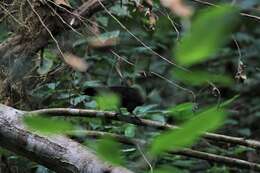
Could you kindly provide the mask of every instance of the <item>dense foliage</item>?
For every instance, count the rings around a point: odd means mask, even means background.
[[[210,173],[225,172],[250,172],[240,168],[227,166],[179,155],[171,155],[165,151],[175,151],[188,147],[192,147],[197,150],[258,162],[260,161],[256,150],[239,145],[235,146],[216,141],[201,139],[203,133],[219,129],[219,133],[246,138],[260,139],[259,133],[259,125],[260,109],[259,104],[260,64],[258,60],[260,53],[260,18],[260,5],[258,0],[238,1],[213,1],[213,6],[196,0],[185,2],[182,7],[191,10],[192,15],[188,16],[182,14],[159,1],[120,0],[109,8],[103,6],[104,10],[96,14],[89,19],[85,19],[83,25],[76,30],[71,29],[60,34],[40,53],[35,75],[39,81],[33,90],[28,91],[31,109],[63,107],[68,108],[78,108],[117,112],[123,116],[133,115],[137,118],[143,118],[163,123],[168,123],[180,126],[180,129],[162,131],[151,128],[99,118],[62,118],[28,117],[24,121],[29,127],[42,133],[50,134],[63,132],[92,149],[103,159],[117,165],[123,165],[137,172],[206,172]],[[1,149],[2,162],[10,167],[19,167],[20,172],[29,172],[46,173],[51,171],[44,167]],[[131,139],[139,139],[147,142],[146,145],[135,145],[121,144],[111,136],[106,136],[98,140],[85,134],[85,130],[92,131],[101,131],[125,136]],[[0,44],[16,31],[10,25],[11,18],[6,21],[4,16],[0,25]],[[69,4],[74,8],[81,4],[81,0],[70,0]],[[29,109],[28,104],[18,102],[14,106],[24,109]],[[4,4],[0,3],[0,8],[4,9]]]

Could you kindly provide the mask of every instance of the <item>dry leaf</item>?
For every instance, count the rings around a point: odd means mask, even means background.
[[[153,30],[155,30],[155,27],[157,22],[157,18],[152,12],[149,16],[149,28]]]
[[[92,48],[99,48],[110,47],[115,46],[119,43],[119,39],[117,38],[110,38],[106,40],[102,40],[98,38],[96,38],[92,39],[89,43],[89,46]]]
[[[246,79],[247,81],[246,68],[246,67],[242,61],[239,61],[238,70],[235,77],[236,80],[243,83]]]
[[[54,0],[54,3],[58,5],[62,5],[67,7],[71,7],[69,2],[67,1],[69,0]]]
[[[187,4],[184,4],[183,0],[161,0],[162,5],[168,8],[174,13],[179,16],[183,17],[187,17],[191,16],[193,12],[191,7],[186,5]]]
[[[64,56],[64,61],[74,69],[81,72],[86,72],[88,68],[88,66],[86,62],[86,61],[79,57],[70,53],[65,53]]]

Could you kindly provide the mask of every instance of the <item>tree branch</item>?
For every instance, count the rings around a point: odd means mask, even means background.
[[[260,171],[260,164],[254,163],[239,159],[223,156],[195,150],[185,148],[185,149],[180,150],[176,151],[170,151],[167,153],[172,154],[181,155],[189,157],[191,157],[212,162],[228,165],[229,166],[233,166],[241,168],[250,169],[258,171]],[[89,131],[81,130],[79,131],[74,131],[75,134],[81,134],[85,135],[89,137],[98,138],[109,136],[117,140],[122,143],[129,145],[145,145],[146,141],[140,139],[130,138],[124,136],[111,133],[96,131]]]
[[[30,112],[30,113],[35,114],[39,114],[53,116],[61,116],[82,117],[103,118],[107,118],[113,120],[125,122],[141,126],[150,127],[161,129],[175,129],[180,127],[176,126],[159,122],[156,121],[139,118],[135,116],[124,116],[114,112],[104,111],[91,110],[83,109],[58,108],[53,108],[51,109],[46,109],[38,110]],[[254,148],[256,149],[260,149],[260,143],[259,141],[230,136],[213,133],[205,133],[204,136],[207,139],[213,140],[215,141],[224,142],[237,145],[241,145]]]
[[[22,119],[25,113],[25,112],[11,108],[0,104],[0,146],[30,159],[43,165],[53,170],[58,172],[69,173],[131,173],[131,171],[121,167],[115,167],[105,163],[100,160],[87,148],[79,144],[64,136],[59,135],[51,137],[44,136],[31,132],[26,129],[22,123]]]

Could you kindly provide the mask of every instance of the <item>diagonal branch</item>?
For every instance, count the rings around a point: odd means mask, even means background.
[[[223,164],[240,168],[250,169],[253,170],[260,171],[260,164],[255,163],[239,159],[209,153],[186,148],[181,150],[175,151],[169,151],[168,153],[170,154],[188,156],[186,157],[191,157],[212,162]],[[80,134],[95,138],[99,138],[109,136],[117,140],[122,143],[129,145],[145,145],[146,141],[139,139],[131,138],[124,136],[111,133],[96,131],[87,131],[81,130],[83,131],[73,131],[77,134]]]

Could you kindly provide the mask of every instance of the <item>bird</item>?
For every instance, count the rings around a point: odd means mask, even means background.
[[[101,92],[111,92],[119,96],[121,100],[121,106],[127,109],[128,112],[132,113],[136,107],[141,106],[144,104],[145,100],[145,98],[139,89],[134,87],[122,86],[99,86],[97,87],[88,87],[84,89],[84,94],[90,96],[95,96],[97,95]]]

